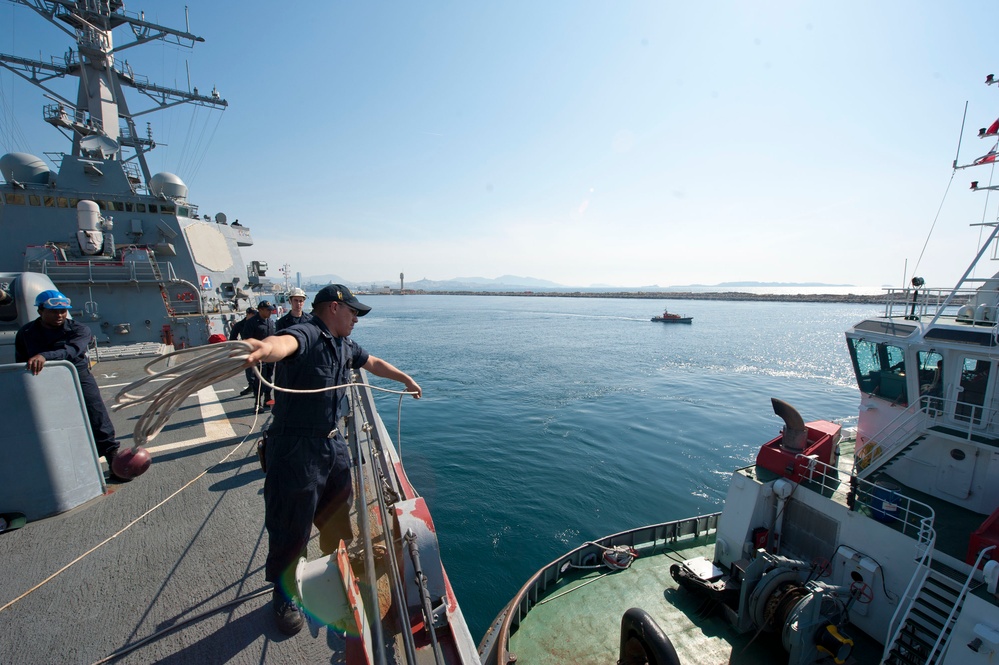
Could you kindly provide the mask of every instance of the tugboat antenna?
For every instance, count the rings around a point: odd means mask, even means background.
[[[953,169],[956,171],[958,163],[960,148],[966,121],[968,104],[968,101],[966,100],[960,133],[959,132],[959,136],[955,158],[953,162]]]

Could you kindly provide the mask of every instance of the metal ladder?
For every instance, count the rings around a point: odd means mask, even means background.
[[[965,580],[939,570],[930,569],[902,619],[900,628],[890,646],[887,645],[882,660],[883,665],[928,665],[942,661],[950,642],[953,628],[968,595],[976,582],[975,574],[986,553],[993,548],[986,548],[979,554],[975,564]],[[947,571],[958,573],[952,569],[945,567]]]

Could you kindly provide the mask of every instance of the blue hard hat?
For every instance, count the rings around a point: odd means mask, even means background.
[[[35,303],[36,307],[40,307],[53,310],[67,310],[71,309],[71,300],[61,292],[57,290],[44,290],[36,296]]]

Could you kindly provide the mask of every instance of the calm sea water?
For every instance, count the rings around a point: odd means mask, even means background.
[[[732,469],[752,463],[760,445],[777,434],[783,422],[773,414],[770,397],[778,397],[798,408],[805,420],[855,417],[858,400],[842,331],[879,309],[864,305],[471,296],[365,296],[373,311],[357,323],[353,336],[365,349],[407,371],[423,386],[424,399],[403,401],[401,451],[409,479],[430,505],[441,544],[443,560],[475,639],[479,640],[492,619],[534,571],[584,541],[640,525],[720,510]],[[379,397],[380,414],[394,438],[398,397]],[[693,325],[651,323],[649,319],[664,308],[694,317]],[[399,386],[376,378],[379,385]]]

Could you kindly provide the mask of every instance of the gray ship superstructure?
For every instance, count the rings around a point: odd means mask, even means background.
[[[73,318],[88,324],[102,346],[157,341],[180,347],[205,343],[212,334],[222,334],[237,310],[252,300],[252,290],[266,270],[265,263],[244,264],[240,248],[254,244],[249,229],[236,223],[229,224],[224,214],[204,215],[188,199],[188,188],[179,176],[165,172],[151,174],[145,154],[156,146],[150,129],[143,135],[137,130],[137,117],[184,103],[223,110],[228,104],[214,89],[208,95],[168,88],[148,82],[116,55],[125,49],[158,40],[189,48],[204,39],[191,33],[154,24],[142,16],[124,12],[123,2],[10,0],[29,7],[72,38],[76,45],[61,58],[44,61],[0,53],[0,65],[42,89],[51,103],[43,108],[44,119],[73,142],[71,152],[56,156],[57,171],[34,155],[16,152],[0,156],[0,238],[0,271],[44,273],[73,301]],[[60,94],[49,83],[71,76],[80,80],[75,99]],[[142,110],[130,108],[125,91],[135,96],[144,95],[149,101]],[[123,27],[131,40],[116,45],[112,32]]]

